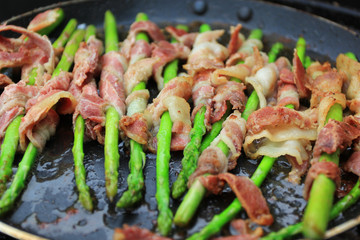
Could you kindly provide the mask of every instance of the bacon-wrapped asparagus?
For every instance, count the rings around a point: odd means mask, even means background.
[[[35,44],[36,48],[31,50],[31,52],[34,56],[30,64],[25,58],[23,58],[24,70],[22,73],[22,80],[17,83],[5,88],[3,93],[0,98],[1,105],[0,112],[0,138],[5,138],[1,147],[0,166],[0,195],[6,190],[6,181],[11,176],[12,172],[11,168],[18,144],[19,138],[19,131],[18,131],[25,107],[26,101],[36,95],[38,91],[38,87],[29,86],[34,84],[42,86],[44,79],[44,69],[43,65],[47,62],[51,65],[53,56],[51,48],[51,43],[45,38],[39,38],[33,33],[29,32],[26,40],[28,45]],[[50,27],[49,23],[43,24],[37,20],[37,24],[31,22],[28,28],[40,30],[44,27]],[[48,74],[51,74],[52,67],[50,67]],[[53,24],[57,24],[58,19]],[[49,50],[50,53],[43,52]],[[30,72],[26,69],[32,69]],[[25,51],[30,51],[30,49]]]
[[[203,229],[198,233],[190,237],[190,239],[206,239],[208,238],[220,230],[223,225],[233,218],[234,218],[237,213],[241,210],[242,206],[238,199],[235,199],[223,212],[215,216],[211,222]],[[263,181],[272,167],[276,159],[275,157],[264,156],[258,167],[251,178],[255,184],[255,185],[260,186]],[[265,87],[271,83],[267,83],[264,87],[259,87],[260,93],[264,95],[267,95],[265,90],[269,87]],[[278,63],[277,66],[280,69],[287,68],[286,64]],[[255,79],[255,81],[251,81],[257,83],[261,83]],[[281,94],[279,96],[282,100]],[[261,72],[259,70],[257,73]],[[265,67],[261,69],[265,69]],[[282,62],[282,60],[279,61]],[[258,96],[258,94],[255,95]]]
[[[74,158],[74,167],[75,179],[79,194],[79,200],[86,210],[93,211],[93,205],[88,186],[86,184],[86,174],[83,162],[84,154],[83,149],[83,145],[85,130],[91,138],[94,139],[98,138],[99,142],[103,142],[103,137],[100,133],[99,127],[103,125],[105,119],[104,114],[105,101],[98,97],[94,75],[99,63],[100,57],[103,51],[102,42],[95,37],[96,29],[93,25],[89,25],[86,29],[84,42],[82,42],[75,56],[73,75],[73,79],[69,90],[77,100],[78,103],[73,116],[74,134],[74,144],[72,150]]]
[[[117,192],[118,174],[119,160],[120,156],[118,151],[119,133],[118,123],[121,116],[125,114],[125,95],[123,83],[123,75],[127,67],[127,62],[124,56],[118,52],[118,40],[116,22],[115,18],[110,11],[106,11],[105,16],[105,21],[104,25],[105,31],[105,54],[103,57],[103,66],[101,74],[101,79],[99,84],[100,92],[100,96],[106,101],[108,101],[109,105],[106,111],[104,152],[105,150],[105,160],[104,164],[105,168],[105,175],[106,191],[108,198],[112,201]]]
[[[312,184],[310,195],[303,219],[304,223],[303,233],[306,237],[317,238],[321,238],[326,230],[329,219],[329,214],[332,204],[334,191],[336,187],[334,181],[325,175],[326,168],[330,167],[336,171],[339,160],[340,151],[338,150],[331,154],[323,152],[318,160],[319,164],[313,164],[310,170],[319,168],[325,171],[320,170],[319,173]],[[342,121],[342,109],[346,107],[346,102],[345,95],[341,93],[343,80],[343,76],[335,69],[331,69],[330,63],[325,63],[322,65],[317,62],[309,66],[307,72],[311,79],[312,96],[311,99],[311,106],[318,106],[319,112],[318,118],[319,126],[319,130],[328,123],[329,119],[334,119],[338,121]]]
[[[52,108],[60,99],[64,100],[62,107],[58,107],[57,111],[64,114],[71,113],[75,107],[75,98],[68,92],[64,91],[69,87],[70,79],[70,75],[58,69],[70,70],[71,65],[68,61],[73,62],[74,56],[77,49],[84,36],[84,30],[77,30],[71,37],[64,51],[63,57],[67,60],[60,61],[52,76],[52,81],[48,81],[46,85],[40,90],[38,95],[32,99],[28,101],[27,105],[30,107],[25,116],[22,120],[19,128],[20,136],[20,145],[23,150],[26,150],[22,160],[19,165],[18,170],[10,187],[6,191],[0,200],[0,213],[3,214],[10,210],[19,194],[25,186],[25,180],[35,160],[38,151],[42,149],[50,136],[55,133],[56,124],[59,120],[59,116]],[[32,140],[26,147],[27,139]]]

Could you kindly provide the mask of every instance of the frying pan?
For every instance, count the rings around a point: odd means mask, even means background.
[[[79,203],[73,171],[73,160],[71,151],[73,139],[70,115],[62,118],[56,134],[46,145],[45,150],[39,154],[34,168],[28,180],[27,187],[18,200],[13,212],[0,219],[5,223],[22,231],[53,239],[111,239],[114,227],[120,227],[125,223],[155,230],[156,226],[157,211],[155,197],[155,155],[147,153],[147,162],[144,169],[146,189],[143,202],[131,210],[115,209],[115,203],[111,203],[106,199],[103,160],[103,147],[95,142],[88,142],[84,144],[85,157],[84,161],[87,173],[87,182],[91,189],[91,194],[96,199],[95,210],[91,213],[84,210]],[[360,46],[358,33],[324,19],[286,7],[259,1],[251,1],[231,0],[223,1],[207,0],[205,11],[194,11],[194,0],[178,1],[155,0],[151,1],[142,0],[106,1],[87,0],[85,1],[63,2],[23,14],[9,20],[8,23],[25,26],[36,13],[45,9],[60,6],[65,10],[66,18],[62,26],[49,37],[53,38],[58,35],[68,19],[75,17],[80,23],[93,24],[99,29],[98,36],[102,37],[103,20],[105,11],[109,9],[114,13],[118,22],[120,39],[124,39],[127,30],[138,12],[142,11],[147,13],[151,19],[162,27],[171,24],[189,24],[195,31],[202,22],[209,23],[212,27],[229,29],[229,25],[243,24],[244,32],[254,28],[261,28],[264,33],[265,52],[275,41],[281,41],[287,49],[285,55],[290,57],[297,38],[302,35],[308,42],[307,54],[314,59],[333,62],[338,54],[349,51],[360,54]],[[279,158],[261,188],[276,222],[264,231],[276,231],[283,227],[300,221],[306,204],[302,197],[302,185],[293,185],[285,180],[291,167],[285,159]],[[203,201],[193,221],[185,228],[174,227],[171,236],[177,239],[182,239],[200,230],[209,221],[231,203],[234,197],[229,189],[225,189],[222,197],[210,196]],[[118,198],[127,189],[129,151],[122,141],[119,145],[121,157],[120,164]],[[243,154],[238,160],[237,168],[231,171],[238,175],[251,176],[259,161],[248,159]],[[170,183],[174,182],[181,166],[181,152],[172,153],[170,165]],[[330,223],[330,227],[356,216],[360,211],[360,203],[357,203],[336,219]],[[358,239],[360,235],[355,228],[333,239]],[[225,226],[220,235],[226,235],[234,233],[230,226]],[[175,212],[181,200],[171,200],[171,208]],[[245,18],[238,11],[250,10],[251,14]],[[15,166],[21,159],[21,153],[15,158]],[[246,218],[246,214],[242,211],[237,217]],[[150,84],[150,88],[155,89],[155,85]],[[223,41],[227,41],[226,36]]]

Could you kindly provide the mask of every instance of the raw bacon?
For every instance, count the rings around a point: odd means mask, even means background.
[[[189,136],[188,135],[191,129],[190,112],[190,106],[186,101],[190,98],[193,80],[192,77],[183,76],[181,77],[177,77],[169,81],[154,100],[152,104],[148,105],[147,109],[145,110],[144,115],[148,123],[148,128],[152,135],[148,146],[151,151],[155,151],[157,147],[156,135],[160,124],[160,116],[166,111],[168,110],[173,123],[172,132],[171,150],[183,150],[189,140]]]
[[[230,186],[246,211],[251,220],[261,225],[271,225],[273,222],[273,218],[270,212],[265,199],[262,194],[260,189],[254,184],[252,180],[247,177],[243,176],[238,176],[228,173],[220,173],[222,174],[215,175],[203,176],[199,178],[200,182],[209,190],[212,191],[214,186],[219,185],[219,184],[223,186],[225,182]],[[219,189],[217,186],[214,193],[217,194]],[[218,182],[217,185],[213,183]]]
[[[124,115],[126,110],[125,101],[124,78],[124,73],[127,68],[127,64],[126,60],[120,53],[113,51],[103,54],[103,67],[102,69],[100,83],[99,82],[100,97],[106,101],[112,106],[116,109],[120,116]]]
[[[309,199],[311,189],[314,179],[316,179],[319,174],[323,174],[327,177],[331,179],[336,183],[337,187],[339,187],[341,179],[340,178],[340,170],[338,166],[335,163],[331,162],[318,162],[314,164],[313,164],[308,173],[306,177],[304,189],[303,191],[304,199],[307,200]]]
[[[232,169],[236,166],[236,159],[240,156],[243,140],[245,136],[246,130],[245,126],[246,122],[241,116],[240,112],[236,110],[236,111],[227,118],[223,123],[222,129],[218,137],[214,139],[210,146],[203,151],[199,158],[197,168],[195,172],[190,176],[188,186],[191,186],[192,182],[199,176],[201,176],[206,173],[215,174],[223,173],[228,171]],[[216,146],[221,140],[227,145],[230,150],[230,154],[227,156]]]
[[[219,44],[216,40],[217,39],[224,34],[224,30],[217,30],[211,31],[201,33],[197,36],[193,46],[193,48],[188,58],[187,64],[183,66],[192,77],[195,73],[200,71],[207,70],[213,70],[224,67],[223,61],[228,57],[228,50],[223,45]]]
[[[40,72],[46,71],[49,75],[53,72],[55,65],[55,55],[50,40],[45,36],[41,36],[38,34],[21,27],[10,25],[0,25],[0,32],[11,31],[25,35],[28,39],[22,38],[20,45],[18,40],[16,44],[13,40],[7,41],[5,45],[9,46],[10,41],[13,48],[4,50],[3,47],[0,53],[0,69],[7,67],[11,67],[22,66],[22,79],[26,80],[30,72],[34,67],[38,68]],[[40,74],[36,81],[38,86],[43,84],[42,75],[44,74]],[[2,37],[1,40],[6,39]]]
[[[219,121],[225,113],[227,109],[227,100],[232,104],[232,109],[242,111],[244,110],[247,99],[244,93],[245,86],[241,83],[233,81],[229,81],[224,84],[216,88],[215,95],[212,100],[214,109],[213,113],[211,117],[211,122],[213,123]]]
[[[167,26],[165,29],[166,31],[170,33],[172,37],[174,37],[177,41],[190,48],[192,47],[194,43],[196,38],[199,33],[193,32],[194,33],[189,33],[184,30],[175,28],[176,27],[171,26]]]
[[[141,228],[136,226],[130,226],[126,224],[125,223],[122,229],[118,228],[115,228],[114,234],[113,236],[113,240],[162,240],[171,240],[170,238],[159,236],[146,229]]]
[[[6,129],[13,119],[19,115],[25,113],[25,106],[27,101],[37,95],[39,90],[38,87],[26,85],[22,80],[16,84],[12,84],[6,87],[0,97],[0,140],[4,137]]]
[[[127,37],[123,42],[121,49],[121,53],[125,56],[128,61],[130,62],[132,48],[133,49],[137,42],[136,39],[136,35],[140,32],[145,32],[149,35],[152,40],[156,42],[158,41],[165,40],[165,37],[158,26],[154,23],[150,21],[142,21],[138,22],[134,22],[130,27],[130,29]],[[136,61],[134,60],[133,59],[132,63]]]
[[[318,159],[323,152],[330,154],[334,153],[338,149],[343,150],[347,147],[351,145],[352,141],[360,137],[360,122],[353,116],[349,116],[344,118],[343,122],[341,122],[331,119],[329,121],[320,131],[313,151],[313,161],[318,161]]]
[[[75,126],[75,122],[78,116],[80,115],[84,118],[86,127],[85,132],[87,136],[94,140],[97,140],[100,144],[104,144],[104,136],[105,116],[105,110],[108,103],[98,96],[95,80],[94,79],[82,87],[80,91],[80,95],[77,97],[73,94],[77,100],[77,105],[75,111],[73,115],[73,126]],[[74,93],[71,90],[75,83],[72,83],[69,92]]]
[[[190,49],[184,45],[179,43],[170,43],[166,41],[160,41],[160,42],[152,44],[152,58],[155,58],[159,60],[154,64],[153,72],[155,80],[156,80],[158,89],[161,90],[164,86],[164,80],[162,74],[164,68],[166,64],[174,60],[175,59],[187,59],[190,53]]]
[[[80,46],[75,55],[74,63],[75,63],[73,71],[74,74],[73,79],[74,83],[79,86],[82,86],[87,79],[91,79],[95,75],[96,71],[99,67],[98,67],[100,60],[100,56],[103,51],[103,46],[102,42],[94,37],[90,37],[87,42],[81,42]]]
[[[317,110],[307,110],[304,112],[300,112],[292,109],[281,107],[266,107],[256,111],[250,115],[246,124],[248,133],[245,139],[244,146],[244,150],[248,157],[253,158],[253,159],[264,155],[277,158],[285,155],[294,168],[289,175],[289,181],[296,183],[300,183],[300,177],[305,173],[310,160],[311,148],[311,142],[317,139]]]
[[[36,138],[38,137],[47,138],[54,133],[53,128],[47,128],[45,129],[38,125],[45,122],[50,126],[56,126],[56,117],[53,115],[58,114],[52,109],[55,105],[57,106],[56,111],[60,114],[71,114],[75,109],[76,105],[76,101],[72,94],[62,89],[68,89],[71,77],[71,74],[62,71],[57,77],[55,77],[46,85],[40,90],[39,94],[27,102],[27,111],[25,117],[22,119],[19,130],[20,136],[20,146],[23,151],[25,151],[27,144],[27,140],[30,140],[39,151],[42,151],[46,140]],[[40,130],[47,133],[38,134],[36,130]],[[63,83],[67,85],[60,84],[58,83]],[[59,89],[55,88],[59,86]]]
[[[9,77],[4,74],[1,74],[0,72],[0,88],[3,88],[7,86],[8,85],[13,84],[13,82]]]

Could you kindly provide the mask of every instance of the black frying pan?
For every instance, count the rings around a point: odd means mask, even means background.
[[[41,236],[53,239],[111,239],[114,227],[120,227],[125,223],[155,230],[157,214],[155,196],[155,155],[148,154],[146,166],[144,170],[146,191],[144,201],[132,210],[117,210],[114,203],[109,203],[105,195],[103,160],[103,147],[95,142],[87,142],[84,147],[88,183],[96,200],[96,207],[93,213],[86,212],[78,202],[78,198],[73,171],[72,147],[73,135],[71,124],[71,116],[63,117],[56,134],[47,144],[45,150],[39,155],[26,189],[18,200],[14,211],[0,220],[19,229]],[[80,1],[71,3],[63,2],[59,4],[65,11],[67,20],[75,16],[80,23],[93,24],[99,28],[99,38],[102,34],[104,12],[109,9],[114,13],[119,25],[119,31],[123,37],[139,11],[147,12],[151,20],[162,26],[180,23],[189,24],[195,31],[202,21],[211,24],[213,28],[226,28],[239,22],[243,24],[245,34],[249,29],[262,28],[264,33],[265,52],[276,41],[282,41],[287,49],[286,54],[290,57],[297,38],[302,35],[308,42],[308,53],[313,59],[334,61],[338,54],[349,51],[360,54],[359,35],[335,23],[289,8],[258,1],[248,1],[234,0],[222,1],[208,0],[205,11],[196,13],[193,8],[194,1],[128,0],[126,1]],[[306,204],[302,197],[302,185],[295,186],[285,180],[291,167],[285,159],[279,159],[263,184],[261,189],[269,203],[270,209],[275,218],[275,223],[265,231],[276,231],[283,227],[300,221]],[[234,195],[228,190],[221,197],[211,196],[204,200],[195,218],[187,228],[173,228],[172,237],[182,239],[200,230],[213,216],[227,207],[233,201]],[[128,162],[129,158],[128,150],[122,142],[119,146],[121,156],[118,197],[127,189]],[[255,171],[258,161],[246,159],[243,154],[239,159],[237,168],[232,171],[236,174],[249,176]],[[360,202],[330,223],[330,227],[356,216],[360,211]],[[170,166],[171,183],[175,180],[180,168],[181,153],[174,153]],[[12,24],[26,26],[30,20],[38,11],[36,10],[8,21]],[[334,239],[358,239],[360,234],[354,229]],[[250,18],[238,18],[238,10],[245,7],[252,11]],[[225,227],[220,234],[225,235],[233,233],[231,228]],[[172,201],[171,205],[174,213],[181,201]],[[57,37],[66,21],[61,26],[49,37]],[[246,214],[242,211],[237,217],[246,218]],[[22,155],[17,155],[15,165],[20,161]]]

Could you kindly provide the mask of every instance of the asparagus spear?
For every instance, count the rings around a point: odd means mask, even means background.
[[[324,175],[320,174],[314,181],[311,189],[307,207],[306,207],[303,219],[304,224],[303,229],[303,234],[307,237],[314,239],[320,239],[324,236],[330,216],[329,213],[333,203],[333,196],[336,189],[335,183]],[[336,103],[330,109],[327,114],[325,124],[327,123],[329,119],[333,119],[341,122],[343,118],[342,113],[342,109],[341,105]],[[339,163],[339,159],[340,151],[338,150],[332,154],[328,154],[324,153],[320,156],[319,161],[329,161],[333,162],[338,165]],[[353,54],[347,53],[348,56],[356,58]]]
[[[206,190],[199,181],[195,180],[179,207],[175,215],[174,222],[177,225],[182,226],[187,225],[190,220],[198,207],[200,203],[206,192]],[[231,108],[229,106],[225,115],[217,122],[213,124],[212,129],[206,137],[200,147],[200,153],[206,148],[207,148],[220,132],[222,128],[222,124],[231,112]],[[245,115],[242,117],[246,119],[250,114],[258,108],[259,98],[254,90],[247,102],[245,109]],[[262,35],[262,31],[259,29],[255,29],[250,33],[249,39],[261,39]],[[220,147],[223,151],[229,151],[224,143],[221,140],[217,147]],[[194,162],[192,171],[196,170],[196,162]],[[233,79],[233,81],[238,81],[240,80]],[[193,173],[191,172],[188,177]]]
[[[206,108],[204,105],[196,114],[194,120],[194,125],[190,133],[190,142],[186,146],[183,152],[182,169],[179,174],[178,177],[174,183],[172,189],[172,194],[173,198],[178,198],[186,191],[187,187],[187,182],[190,175],[195,171],[196,167],[197,160],[201,152],[199,149],[203,135],[206,133],[206,127],[204,122],[205,118]],[[207,24],[202,24],[200,27],[200,33],[206,32],[211,30],[211,27]]]
[[[106,111],[105,136],[105,163],[104,161],[105,169],[106,192],[109,199],[112,201],[117,192],[118,174],[119,160],[120,156],[118,151],[119,133],[118,125],[120,118],[119,114],[114,107],[110,106]],[[104,27],[105,31],[105,52],[118,51],[118,38],[117,31],[116,22],[115,18],[112,13],[108,10],[105,14],[105,23]]]
[[[170,192],[169,183],[169,162],[171,157],[170,153],[171,139],[172,122],[168,111],[165,111],[161,117],[160,125],[159,130],[157,136],[158,144],[157,148],[156,171],[156,201],[157,199],[159,213],[157,221],[159,230],[162,235],[168,235],[171,229],[173,214],[169,207]],[[171,62],[165,67],[164,72],[164,85],[172,79],[176,77],[178,70],[178,60],[176,59]],[[187,28],[183,26],[177,26],[185,30],[187,30]],[[174,38],[172,41],[175,42]]]
[[[221,230],[222,226],[223,226],[236,216],[236,215],[242,208],[241,204],[238,199],[235,199],[224,211],[217,215],[215,215],[211,222],[198,233],[193,235],[188,239],[206,239],[213,235]],[[264,156],[251,178],[255,184],[255,185],[259,187],[265,179],[267,175],[271,169],[276,159],[268,156]],[[255,91],[253,91],[252,95],[248,100],[247,105],[256,105],[250,101],[255,101],[255,103],[259,101],[258,97]],[[242,115],[242,116],[246,121],[249,115]],[[290,104],[285,107],[291,108],[295,108]],[[255,107],[254,111],[257,109]]]
[[[133,206],[137,202],[142,199],[143,194],[142,193],[144,185],[144,179],[142,170],[145,164],[146,156],[142,148],[142,145],[138,143],[132,139],[130,139],[130,159],[129,163],[130,173],[127,179],[128,185],[128,190],[123,193],[122,197],[118,201],[116,206],[120,208],[129,207]],[[149,38],[146,33],[142,32],[137,34],[136,40],[144,40],[149,42]],[[148,16],[143,13],[138,13],[135,21],[144,21],[148,20]],[[135,86],[132,91],[136,91],[139,90],[146,89],[146,85],[144,81]]]
[[[11,186],[7,189],[3,195],[0,200],[0,215],[2,215],[9,211],[13,206],[16,199],[25,186],[25,180],[29,172],[33,165],[38,151],[36,147],[30,142],[20,163]],[[64,53],[52,76],[56,76],[60,73],[60,69],[65,71],[69,70],[72,64],[74,57],[76,51],[85,34],[84,30],[76,30],[71,37],[65,48]]]
[[[14,158],[18,144],[19,138],[19,134],[18,130],[20,125],[21,119],[24,115],[18,115],[12,122],[7,129],[5,133],[5,137],[3,143],[1,147],[0,164],[0,197],[6,189],[6,183],[10,177],[12,173],[12,169],[11,169]],[[33,68],[29,74],[28,85],[34,85],[37,75],[37,68]],[[65,44],[64,40],[61,42]],[[62,47],[64,45],[58,45]],[[62,35],[58,38],[63,37]],[[67,40],[70,36],[69,34]]]
[[[344,211],[355,203],[357,202],[360,197],[360,181],[358,180],[350,192],[335,204],[332,208],[330,212],[330,218],[331,220],[337,217],[340,213]],[[291,237],[302,232],[303,228],[303,222],[302,222],[295,224],[282,229],[280,231],[271,233],[263,238],[261,239],[265,240],[278,239],[278,240]]]
[[[229,115],[230,115],[231,111],[227,111],[225,115],[219,121],[214,123],[211,130],[205,137],[201,144],[200,149],[200,153],[208,147],[211,143],[217,136],[220,132],[222,128],[222,124]],[[253,29],[250,33],[248,39],[256,39],[260,40],[261,39],[263,34],[261,29]],[[233,77],[229,80],[240,82],[240,80],[234,77]],[[237,64],[243,63],[243,61],[241,61]],[[251,113],[250,111],[249,115]]]
[[[69,39],[71,35],[75,30],[77,26],[77,20],[75,19],[70,19],[69,21],[60,35],[53,44],[52,43],[54,49],[60,48],[64,46],[66,46],[65,45]]]
[[[74,159],[74,172],[76,184],[79,192],[79,200],[80,202],[86,210],[91,211],[93,210],[93,203],[90,194],[88,185],[86,183],[86,173],[85,168],[83,162],[84,156],[83,145],[85,129],[85,122],[82,116],[80,114],[75,121],[74,134],[74,144],[72,150],[73,155]],[[85,37],[86,42],[91,36],[95,36],[96,32],[95,26],[90,25],[86,28]]]
[[[333,195],[336,188],[335,183],[324,175],[320,174],[314,181],[311,189],[307,207],[306,207],[303,219],[304,225],[302,230],[304,235],[309,238],[318,239],[323,238],[326,230],[330,215],[329,214],[331,207],[333,203]],[[343,118],[342,113],[342,107],[336,103],[330,109],[327,114],[325,125],[329,119],[334,119],[341,122]],[[319,161],[329,161],[333,162],[338,165],[339,163],[339,159],[340,151],[338,150],[332,154],[328,154],[324,153],[320,156]],[[346,55],[356,60],[356,57],[350,52]]]

